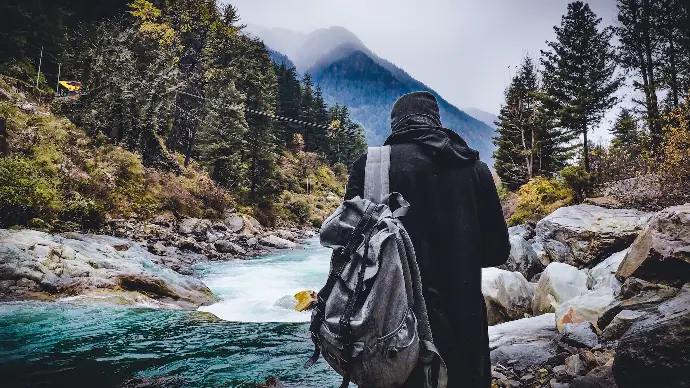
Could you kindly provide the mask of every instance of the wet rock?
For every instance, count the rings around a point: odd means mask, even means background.
[[[592,370],[585,376],[575,378],[570,384],[570,388],[618,388],[612,370],[611,366],[600,366]]]
[[[516,226],[510,227],[508,229],[509,235],[515,235],[520,237],[525,240],[531,240],[535,235],[535,229],[533,225],[529,224],[524,224]]]
[[[249,247],[254,247],[258,244],[258,240],[255,238],[250,238],[246,240],[245,244]]]
[[[553,340],[559,335],[553,324],[554,314],[545,314],[537,317],[526,318],[497,325],[488,328],[492,364],[500,363],[506,364],[511,360],[516,360],[512,367],[517,370],[544,363],[556,354],[556,346]]]
[[[613,366],[613,373],[618,384],[622,387],[640,388],[644,387],[667,388],[690,387],[690,345],[690,283],[684,286],[677,296],[660,304],[657,308],[650,310],[650,314],[642,320],[635,322],[619,341]]]
[[[244,227],[244,222],[243,218],[236,214],[233,213],[228,215],[224,218],[223,222],[226,226],[228,231],[232,233],[237,233],[241,231]]]
[[[607,341],[611,341],[618,340],[633,324],[635,322],[643,318],[647,314],[644,312],[627,310],[623,310],[617,314],[609,324],[605,328],[602,333],[602,338]]]
[[[614,300],[613,289],[606,287],[591,291],[565,301],[556,308],[556,324],[559,331],[562,331],[566,323],[590,322],[596,326],[599,318]]]
[[[482,270],[482,290],[487,308],[487,314],[489,321],[489,325],[492,325],[512,320],[523,318],[531,312],[531,303],[534,296],[534,285],[528,282],[522,274],[518,272],[511,272],[496,268],[487,268]]]
[[[273,234],[285,240],[286,240],[294,242],[297,240],[297,235],[294,233],[290,231],[282,229],[274,231]]]
[[[132,292],[176,307],[193,308],[218,301],[203,283],[195,278],[184,276],[160,265],[161,258],[150,253],[145,246],[115,237],[71,233],[60,236],[29,230],[10,231],[0,229],[0,296],[10,298],[19,293],[32,298],[44,298],[54,296],[90,295],[96,292]],[[129,246],[127,250],[119,250],[114,247]],[[28,295],[26,290],[37,294]]]
[[[511,248],[509,257],[506,263],[498,268],[507,270],[520,272],[526,279],[533,279],[534,276],[542,272],[544,268],[542,264],[539,260],[531,245],[519,235],[510,235],[509,237]]]
[[[225,232],[228,231],[228,227],[223,223],[221,222],[217,222],[212,225],[212,229],[215,231],[221,232]]]
[[[174,226],[176,222],[176,217],[170,212],[166,212],[155,216],[151,221],[153,224],[169,228]]]
[[[262,237],[259,241],[261,244],[270,247],[280,249],[292,249],[296,247],[296,243],[281,238],[273,235]]]
[[[580,348],[592,348],[599,343],[598,337],[593,326],[590,322],[583,322],[579,323],[569,323],[564,325],[563,331],[560,340],[568,345]]]
[[[218,252],[225,253],[229,253],[237,255],[244,255],[248,252],[244,249],[238,245],[226,240],[219,240],[214,243],[215,248]]]
[[[587,292],[587,285],[588,277],[586,273],[574,267],[567,264],[554,262],[548,265],[541,275],[535,291],[535,296],[532,307],[534,315],[537,315],[555,311],[555,306],[560,304],[581,294]]]
[[[566,263],[578,267],[596,265],[605,258],[630,246],[647,222],[649,215],[635,210],[619,209],[611,209],[590,205],[577,205],[569,207],[560,208],[539,222],[536,228],[536,240],[542,244],[553,261]]]
[[[177,247],[181,249],[188,250],[196,253],[200,253],[204,251],[204,247],[195,240],[194,238],[190,237],[185,237],[177,241]]]
[[[257,388],[285,388],[285,385],[279,380],[275,377],[269,377],[265,382],[264,384],[260,384]]]
[[[690,282],[690,204],[667,208],[653,216],[645,230],[634,242],[617,271],[617,277],[621,280],[631,277],[654,281],[677,281],[681,283]]]
[[[163,256],[167,254],[167,248],[161,242],[157,242],[153,244],[148,244],[147,248],[152,254],[160,256]]]
[[[663,285],[653,283],[634,278],[628,278],[622,287],[621,291],[616,300],[609,305],[602,314],[597,323],[597,326],[600,330],[605,329],[617,314],[624,310],[641,311],[645,311],[658,305],[664,301],[674,297],[678,293],[679,289]]]
[[[620,252],[618,252],[612,255],[593,268],[588,272],[589,276],[590,289],[598,289],[604,287],[609,287],[614,290],[614,294],[618,294],[621,288],[621,284],[615,275],[615,274],[628,251],[627,249]]]

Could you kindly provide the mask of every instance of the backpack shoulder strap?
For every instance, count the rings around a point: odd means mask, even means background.
[[[364,189],[364,198],[379,204],[389,193],[389,184],[390,156],[391,150],[390,146],[383,146],[381,147],[369,147],[368,150],[365,172]]]

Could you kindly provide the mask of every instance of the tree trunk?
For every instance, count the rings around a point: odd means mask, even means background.
[[[584,158],[584,164],[585,170],[588,174],[590,171],[589,148],[588,139],[588,128],[585,126],[582,132],[583,134],[583,138],[584,142],[583,146]]]
[[[651,11],[650,0],[643,0],[643,33],[645,56],[647,68],[649,87],[649,93],[651,106],[648,106],[648,115],[650,119],[650,131],[655,146],[659,145],[661,141],[661,129],[659,121],[659,115],[658,100],[656,92],[656,83],[654,73],[653,50],[651,36],[651,29],[652,27],[650,17]]]

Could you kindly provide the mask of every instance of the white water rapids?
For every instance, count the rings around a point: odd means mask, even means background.
[[[310,290],[318,291],[325,284],[328,275],[331,250],[321,247],[317,240],[310,240],[304,248],[247,260],[239,260],[221,263],[216,262],[205,264],[199,268],[204,282],[222,300],[212,305],[199,307],[199,311],[209,312],[224,320],[235,322],[309,322],[310,312],[298,312],[292,309],[295,294],[301,291]]]

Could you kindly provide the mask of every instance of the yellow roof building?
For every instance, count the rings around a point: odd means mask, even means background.
[[[75,92],[80,90],[82,86],[82,83],[78,81],[60,81],[59,84],[67,90]]]

